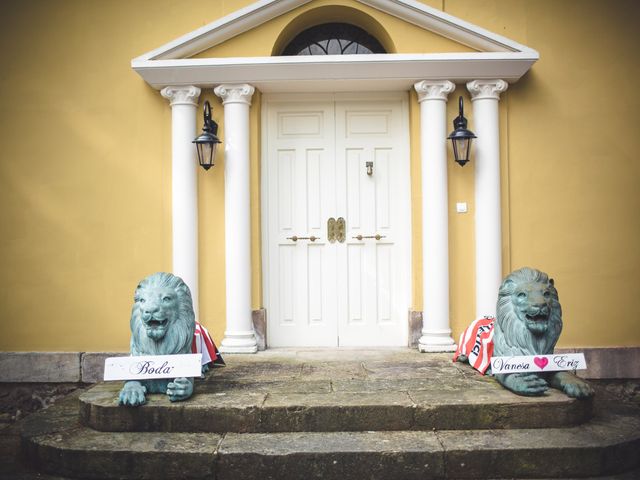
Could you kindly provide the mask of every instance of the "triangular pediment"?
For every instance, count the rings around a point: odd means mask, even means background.
[[[135,60],[163,60],[188,58],[229,40],[305,4],[313,3],[313,0],[261,0],[189,33],[139,57]],[[441,11],[413,0],[354,0],[355,2],[367,5],[431,32],[481,52],[535,52],[530,48]]]
[[[149,83],[157,89],[167,85],[190,84],[205,86],[234,82],[251,82],[264,90],[291,89],[284,84],[299,80],[304,83],[317,78],[323,81],[368,81],[374,89],[394,89],[415,79],[440,78],[461,81],[471,78],[501,78],[513,82],[520,78],[540,56],[535,50],[414,0],[350,0],[354,5],[374,9],[396,18],[430,34],[463,47],[444,52],[400,54],[356,55],[313,57],[275,57],[268,55],[257,56],[249,50],[241,55],[228,56],[222,55],[216,56],[216,48],[294,10],[316,3],[327,4],[316,0],[261,0],[195,30],[132,60],[132,67]],[[323,77],[314,77],[313,68],[321,64]],[[356,65],[358,72],[350,73],[348,66]]]

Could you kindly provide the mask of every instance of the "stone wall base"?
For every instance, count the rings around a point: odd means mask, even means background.
[[[94,383],[102,380],[104,364],[104,359],[111,356],[126,356],[129,352],[0,352],[0,382],[45,382],[52,383],[73,382]],[[589,369],[577,372],[579,376],[589,379],[640,379],[640,347],[611,347],[609,348],[586,348],[556,349],[556,352],[584,352]]]

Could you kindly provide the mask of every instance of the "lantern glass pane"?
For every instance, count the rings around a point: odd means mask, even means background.
[[[213,153],[215,149],[212,144],[208,143],[197,143],[198,155],[198,160],[201,166],[209,166],[213,165]]]
[[[454,153],[456,160],[468,160],[469,156],[470,139],[466,138],[457,138],[459,139],[454,139],[453,143]]]

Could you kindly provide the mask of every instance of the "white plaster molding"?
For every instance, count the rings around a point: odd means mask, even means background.
[[[206,58],[167,60],[132,60],[132,67],[152,88],[161,89],[168,85],[196,85],[202,88],[212,88],[221,84],[249,83],[263,92],[319,92],[346,91],[405,91],[410,89],[414,83],[424,79],[449,80],[455,83],[465,83],[473,79],[492,79],[499,78],[512,82],[519,80],[531,67],[538,57],[530,54],[495,52],[472,52],[466,53],[349,55],[272,57]]]
[[[456,87],[454,83],[448,80],[442,81],[430,81],[424,80],[415,84],[414,87],[418,95],[418,101],[420,103],[426,100],[441,100],[446,102],[450,93],[454,91]]]
[[[492,80],[474,80],[467,83],[467,88],[471,95],[471,101],[483,99],[493,99],[500,100],[500,94],[507,90],[508,86],[507,82],[501,79],[494,79]]]
[[[223,100],[223,105],[234,103],[242,103],[251,106],[251,99],[256,89],[252,85],[244,84],[231,85],[223,84],[225,85],[220,85],[214,89],[214,93]]]
[[[161,89],[161,95],[165,98],[169,100],[172,107],[176,105],[190,105],[197,106],[199,97],[201,93],[201,89],[195,86],[169,86]]]
[[[162,46],[142,55],[134,60],[161,60],[187,58],[241,34],[294,9],[309,3],[312,0],[260,0],[184,35]],[[414,0],[356,0],[359,2],[396,17],[404,21],[480,51],[497,52],[525,52],[537,55],[536,51],[519,43]]]
[[[409,90],[414,83],[424,79],[449,80],[459,84],[474,79],[489,79],[500,78],[513,83],[521,78],[539,58],[538,52],[528,47],[413,0],[361,0],[357,1],[427,30],[473,48],[478,51],[450,53],[307,56],[284,56],[217,58],[188,58],[305,4],[311,0],[261,0],[131,60],[131,67],[157,90],[169,85],[196,85],[207,89],[222,84],[248,83],[265,92],[402,91]]]

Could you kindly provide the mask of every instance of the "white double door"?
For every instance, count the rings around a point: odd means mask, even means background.
[[[343,93],[301,97],[266,95],[263,101],[263,222],[263,254],[265,305],[267,309],[267,342],[270,347],[290,346],[407,346],[407,317],[409,305],[410,203],[408,118],[406,94],[349,95]]]

